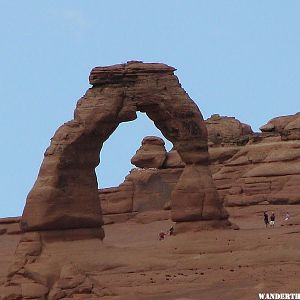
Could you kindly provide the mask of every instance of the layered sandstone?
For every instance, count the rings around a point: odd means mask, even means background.
[[[171,195],[182,173],[183,168],[159,169],[151,167],[146,169],[135,168],[130,171],[124,182],[119,187],[100,189],[99,192],[99,197],[106,222],[116,222],[125,221],[129,218],[131,218],[138,214],[145,212],[153,213],[153,218],[155,218],[156,211],[170,209]],[[170,218],[169,214],[165,214],[166,218]],[[160,214],[157,218],[161,218]]]
[[[132,157],[131,162],[134,165],[141,168],[161,168],[166,158],[166,150],[164,146],[165,144],[164,140],[158,137],[150,136],[148,136],[143,139],[141,147],[137,150],[136,154]]]
[[[246,146],[230,159],[222,169],[214,175],[215,182],[225,200],[226,205],[249,205],[255,203],[260,203],[265,201],[276,204],[293,204],[300,203],[299,191],[300,173],[300,141],[290,141],[288,142],[275,142],[252,144]]]
[[[11,265],[16,245],[20,235],[0,235],[0,283],[5,281],[5,271],[9,269],[9,281],[0,287],[0,300],[16,299],[79,300],[114,299],[199,299],[248,300],[257,298],[258,289],[262,287],[267,291],[275,291],[279,285],[280,291],[298,292],[299,286],[299,258],[300,205],[256,205],[246,207],[229,207],[231,220],[240,226],[240,231],[226,230],[191,232],[166,237],[162,242],[157,239],[158,231],[170,228],[174,223],[169,220],[159,221],[143,224],[134,220],[120,224],[105,225],[106,237],[103,242],[96,239],[76,240],[50,240],[43,234],[26,234],[17,249],[18,261]],[[274,211],[277,217],[275,228],[265,228],[262,217],[263,210]],[[282,217],[288,211],[291,216],[290,221],[284,221]],[[42,243],[42,252],[37,256],[31,254],[38,254]],[[30,261],[24,266],[26,260]]]
[[[230,144],[239,145],[243,145],[248,142],[250,137],[253,133],[251,127],[247,124],[242,123],[238,120],[233,117],[221,116],[218,114],[214,114],[209,118],[205,121],[208,132],[208,139],[211,145]]]
[[[293,116],[281,117],[270,120],[263,128],[268,128],[273,121],[276,126],[270,131],[264,131],[260,133],[253,133],[251,127],[232,117],[222,117],[216,114],[206,120],[209,135],[208,139],[210,144],[209,150],[210,158],[210,168],[220,196],[226,206],[245,206],[259,203],[280,204],[293,204],[300,203],[299,193],[300,171],[300,143],[298,139],[291,140],[292,134],[287,135],[284,128],[293,128],[293,137],[300,130],[299,113]],[[176,150],[172,149],[167,155],[163,165],[157,170],[154,163],[142,169],[133,169],[127,177],[125,182],[132,181],[132,213],[165,209],[169,209],[172,191],[181,175],[185,164]],[[115,193],[111,192],[109,201],[113,203]],[[99,191],[102,200],[105,196],[105,189]],[[116,190],[123,189],[121,184]],[[120,203],[123,200],[119,198]],[[156,199],[160,199],[157,203]]]
[[[102,213],[109,215],[126,214],[151,209],[157,209],[165,205],[166,193],[172,208],[172,220],[176,222],[176,232],[229,226],[228,216],[219,197],[210,172],[206,127],[201,113],[196,105],[182,88],[174,73],[175,69],[163,64],[145,64],[138,61],[120,65],[93,68],[90,75],[90,82],[92,86],[78,102],[74,114],[74,119],[64,124],[56,131],[46,152],[36,181],[26,200],[26,204],[20,223],[23,232],[15,252],[14,261],[9,268],[0,288],[1,299],[96,299],[100,297],[117,295],[90,278],[91,264],[95,264],[95,253],[99,252],[107,265],[107,256],[111,249],[103,255],[104,248],[99,240],[104,238]],[[103,191],[100,195],[103,210],[101,210],[95,169],[99,163],[99,156],[103,144],[121,122],[135,120],[137,111],[145,112],[167,139],[173,143],[183,163],[178,177],[175,169],[164,174],[162,168],[165,164],[174,165],[174,161],[178,161],[178,156],[168,156],[160,139],[152,138],[145,139],[133,160],[138,166],[151,168],[140,177],[139,170],[132,172],[119,188]],[[114,266],[106,265],[102,270],[114,269]],[[162,170],[158,177],[155,173],[158,170]],[[81,258],[84,251],[89,254]],[[2,234],[7,232],[6,225]],[[173,171],[177,176],[170,175]],[[162,185],[163,189],[156,192]]]
[[[278,117],[271,120],[265,125],[261,127],[262,133],[253,135],[249,143],[243,147],[225,163],[223,167],[213,176],[221,197],[224,199],[227,206],[242,205],[249,205],[257,203],[286,204],[293,204],[300,203],[299,191],[300,173],[300,136],[298,136],[300,129],[300,116],[299,113],[289,116]]]
[[[219,197],[210,172],[206,127],[201,113],[196,105],[182,88],[174,73],[175,69],[163,64],[146,64],[139,62],[130,62],[126,64],[94,68],[90,75],[90,82],[92,86],[78,102],[74,114],[74,119],[64,124],[56,131],[46,152],[36,181],[26,200],[26,204],[20,223],[23,233],[15,250],[14,260],[8,268],[5,278],[1,278],[0,299],[97,299],[101,297],[118,295],[105,288],[90,278],[91,264],[95,263],[95,253],[100,252],[107,265],[107,255],[111,249],[103,255],[104,249],[99,241],[104,238],[102,215],[121,215],[132,214],[136,211],[146,211],[160,208],[165,205],[166,198],[171,202],[172,218],[176,223],[176,232],[229,226],[228,216]],[[119,188],[107,190],[100,193],[102,209],[100,203],[95,169],[99,162],[100,152],[103,144],[121,122],[135,120],[137,111],[145,112],[158,128],[175,146],[178,154],[168,156],[164,148],[163,141],[154,137],[146,139],[132,161],[141,167],[148,167],[147,172],[140,176],[139,170],[133,171]],[[179,177],[174,169],[164,174],[163,165],[174,165],[178,162],[178,155],[182,161]],[[3,224],[1,234],[7,236],[9,226]],[[103,270],[116,268],[104,265]],[[146,219],[151,220],[151,216],[145,214]],[[158,170],[163,171],[158,175],[154,173]],[[177,176],[170,175],[173,171]],[[162,185],[163,189],[156,192]]]
[[[42,230],[55,230],[79,228],[100,228],[103,223],[101,207],[98,198],[97,182],[95,169],[99,163],[99,154],[104,142],[121,122],[135,120],[137,111],[145,112],[167,139],[171,141],[179,154],[184,164],[183,172],[172,191],[172,219],[177,222],[208,221],[212,220],[214,224],[219,222],[220,226],[227,224],[228,215],[224,209],[211,176],[207,143],[207,132],[204,120],[198,108],[183,89],[174,73],[175,68],[162,64],[158,64],[135,62],[107,67],[97,67],[92,70],[90,76],[90,82],[92,86],[78,102],[74,114],[74,119],[64,124],[57,130],[45,155],[38,177],[34,186],[28,196],[22,218],[21,224],[23,231]],[[140,166],[149,166],[153,163],[156,169],[162,167],[166,157],[162,143],[155,140],[146,140],[133,160]],[[114,209],[111,204],[108,210],[125,212],[131,209],[130,196],[127,203],[122,205],[115,199]],[[122,191],[118,191],[119,195],[126,194],[126,188],[121,187]],[[133,208],[140,205],[133,202]],[[151,154],[146,157],[145,150]]]
[[[299,112],[294,115],[283,116],[274,118],[260,128],[261,132],[275,133],[280,134],[282,140],[299,140],[300,138],[300,112]]]

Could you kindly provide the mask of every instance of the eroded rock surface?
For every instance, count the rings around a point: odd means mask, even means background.
[[[99,190],[99,196],[104,216],[105,214],[105,221],[111,221],[116,222],[125,221],[138,213],[142,213],[146,211],[150,212],[151,210],[155,215],[154,211],[166,209],[170,209],[171,195],[182,173],[183,168],[162,169],[147,168],[143,169],[132,169],[124,182],[119,187],[102,189]],[[168,219],[170,216],[166,214]]]
[[[247,145],[240,147],[238,151],[231,157],[223,163],[222,167],[218,168],[213,177],[220,193],[227,206],[252,205],[258,203],[285,204],[293,204],[300,203],[299,193],[300,189],[299,185],[300,179],[300,116],[299,113],[289,116],[278,117],[271,120],[265,125],[261,127],[262,133],[253,135]]]
[[[209,149],[210,159],[210,169],[213,175],[214,182],[217,187],[220,196],[226,206],[247,206],[261,203],[274,204],[295,204],[300,203],[300,164],[300,142],[295,134],[300,130],[299,117],[299,113],[292,116],[275,118],[268,122],[266,128],[272,123],[276,124],[270,132],[253,133],[249,125],[244,124],[232,117],[222,117],[216,114],[206,120],[209,136],[210,145]],[[132,213],[140,213],[144,211],[151,211],[171,208],[171,194],[184,169],[185,165],[176,149],[172,149],[166,156],[166,160],[160,169],[133,169],[125,179],[132,182]],[[293,135],[295,139],[291,140],[292,134],[287,135],[285,129],[293,123]],[[116,194],[111,193],[109,198],[112,204]],[[121,203],[127,200],[118,198]],[[188,178],[194,178],[191,173]],[[194,172],[188,168],[189,172]],[[119,215],[119,220],[123,219]]]
[[[139,62],[130,62],[126,64],[94,68],[89,76],[92,86],[78,102],[74,114],[74,119],[64,124],[56,131],[46,152],[36,181],[26,200],[26,204],[20,223],[23,234],[16,248],[14,260],[8,269],[6,279],[1,282],[0,299],[95,299],[122,294],[113,292],[105,285],[94,280],[90,272],[90,266],[95,263],[94,253],[101,252],[100,240],[104,238],[102,211],[100,204],[95,168],[99,163],[99,155],[103,144],[121,122],[135,120],[137,110],[145,113],[174,145],[178,154],[168,156],[165,150],[163,141],[155,137],[147,138],[133,160],[139,166],[149,168],[140,177],[139,170],[132,172],[118,188],[102,191],[100,197],[105,215],[121,215],[132,214],[136,211],[141,211],[149,222],[155,221],[147,212],[151,209],[159,209],[167,206],[172,208],[172,219],[181,224],[177,232],[229,226],[228,215],[220,200],[210,173],[206,126],[198,108],[183,89],[174,73],[175,69],[163,64],[146,64]],[[108,260],[111,249],[103,257],[104,263],[102,270],[113,269],[114,255]],[[157,217],[164,219],[170,212],[165,211]],[[182,161],[180,171],[176,167],[179,156]],[[173,167],[172,171],[163,169],[165,164]],[[88,250],[90,254],[82,258],[82,252]],[[7,229],[5,224],[2,234],[6,236]],[[95,270],[99,270],[99,264],[95,264]],[[166,205],[166,198],[171,204]],[[162,185],[163,189],[156,191]],[[137,216],[137,222],[142,222]]]
[[[161,168],[166,158],[166,153],[165,144],[164,140],[158,137],[150,136],[148,136],[143,139],[141,147],[137,150],[136,154],[132,157],[131,162],[134,165],[141,168]]]
[[[299,112],[294,115],[282,116],[274,118],[260,128],[261,132],[275,133],[280,134],[283,140],[299,140],[300,138],[300,112]]]
[[[233,117],[221,116],[219,114],[215,114],[208,118],[205,122],[207,127],[208,133],[208,137],[210,145],[231,144],[241,145],[245,144],[249,141],[249,137],[253,134],[253,132],[250,125],[242,123],[238,120]]]
[[[228,215],[223,207],[211,177],[207,144],[207,130],[202,116],[198,108],[183,89],[174,73],[175,68],[162,64],[158,64],[135,62],[107,67],[97,67],[92,70],[90,76],[90,82],[92,86],[78,102],[74,114],[74,119],[64,124],[57,130],[45,155],[36,183],[27,197],[26,204],[21,221],[22,229],[26,231],[41,230],[57,230],[75,228],[99,227],[103,224],[101,208],[99,204],[96,174],[95,169],[99,162],[99,153],[104,142],[117,127],[119,123],[134,120],[138,111],[144,112],[173,144],[185,165],[184,169],[172,193],[172,219],[177,222],[205,220],[213,220],[214,224],[227,219]],[[152,159],[151,163],[155,163],[156,167],[162,167],[164,154],[161,145],[155,145],[159,147],[160,159]],[[150,144],[146,141],[143,148]]]
[[[249,205],[265,201],[276,204],[291,204],[300,203],[299,191],[300,173],[300,141],[294,141],[284,142],[275,142],[252,144],[246,146],[230,159],[222,169],[214,175],[215,182],[220,189],[227,205]]]
[[[300,271],[298,264],[300,257],[299,247],[300,215],[300,206],[282,205],[255,205],[246,207],[230,207],[229,211],[233,222],[240,226],[241,231],[221,230],[193,232],[165,237],[163,241],[156,239],[159,231],[168,229],[175,224],[169,220],[159,221],[155,220],[145,223],[139,222],[152,217],[143,212],[143,219],[133,220],[120,224],[105,225],[107,237],[103,242],[98,239],[74,240],[69,239],[64,241],[49,238],[50,232],[43,231],[39,235],[26,233],[22,241],[26,246],[18,249],[20,260],[11,266],[8,280],[0,289],[0,299],[34,299],[61,300],[116,299],[174,299],[219,299],[230,300],[234,299],[247,300],[257,298],[258,288],[264,287],[268,291],[280,286],[283,291],[298,291]],[[0,235],[1,256],[12,254],[14,249],[10,246],[13,235]],[[275,228],[265,228],[262,216],[264,210],[275,211],[277,219]],[[0,260],[0,274],[6,268],[8,263]],[[290,212],[290,221],[284,221],[283,217],[287,211]],[[27,254],[37,253],[41,242],[42,250],[38,257]],[[29,246],[32,241],[34,248]]]

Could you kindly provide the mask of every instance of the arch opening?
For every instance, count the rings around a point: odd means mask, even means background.
[[[50,147],[46,150],[45,155],[36,183],[28,195],[21,222],[21,226],[24,231],[68,229],[77,228],[99,228],[103,224],[102,215],[98,194],[97,179],[95,169],[99,163],[99,154],[102,148],[103,144],[122,122],[127,122],[136,119],[136,111],[145,112],[167,139],[171,141],[185,164],[184,169],[172,193],[172,220],[183,228],[221,227],[229,225],[228,216],[221,203],[208,166],[209,160],[207,142],[207,130],[201,113],[196,105],[183,89],[174,73],[175,69],[166,65],[136,62],[130,62],[126,64],[94,68],[90,75],[90,82],[92,86],[78,102],[74,114],[74,119],[61,126],[57,131],[51,141]]]
[[[163,136],[161,132],[156,128],[154,123],[149,119],[145,113],[137,112],[137,119],[127,122],[121,123],[108,139],[104,143],[100,153],[100,162],[96,169],[98,188],[106,188],[115,187],[122,183],[131,169],[136,168],[136,166],[131,163],[131,159],[139,148],[144,137],[149,136],[156,136],[164,139],[166,151],[170,151],[173,147],[173,144]]]

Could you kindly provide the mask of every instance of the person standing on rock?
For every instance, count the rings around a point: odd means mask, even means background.
[[[273,211],[270,217],[270,226],[273,227],[275,226],[275,215]]]
[[[264,222],[266,226],[267,229],[269,222],[269,218],[267,213],[265,210],[264,215]]]

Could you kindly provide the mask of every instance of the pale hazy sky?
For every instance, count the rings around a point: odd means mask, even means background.
[[[72,118],[76,102],[89,87],[88,76],[92,67],[121,63],[130,60],[141,60],[147,62],[163,62],[178,68],[177,74],[184,88],[198,105],[205,118],[214,113],[235,117],[251,126],[255,130],[275,116],[293,114],[300,110],[300,1],[252,0],[221,1],[181,0],[132,0],[122,1],[80,0],[43,1],[37,0],[0,0],[0,26],[1,48],[0,89],[1,94],[0,107],[1,149],[0,161],[1,202],[0,217],[21,215],[28,193],[35,181],[45,150],[58,126]],[[140,116],[136,121],[122,124],[105,144],[101,156],[101,165],[98,169],[99,186],[112,186],[120,184],[131,167],[129,161],[139,146],[142,138],[147,135],[159,134],[150,120]]]

